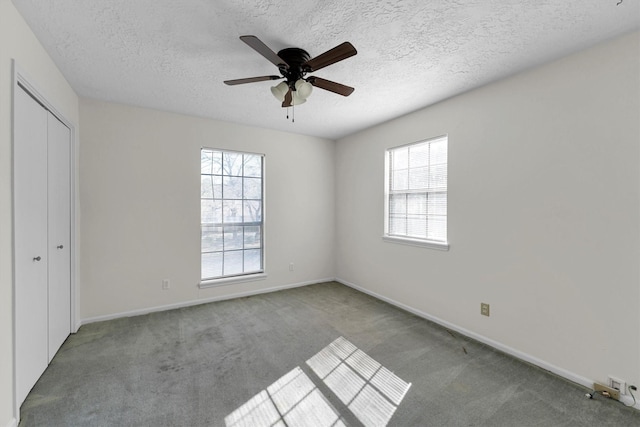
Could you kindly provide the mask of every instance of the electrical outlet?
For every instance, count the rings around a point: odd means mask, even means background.
[[[609,381],[609,387],[620,392],[621,396],[626,394],[626,382],[615,377],[611,376],[608,377]]]
[[[620,398],[620,393],[619,391],[607,386],[598,383],[594,383],[593,387],[594,391],[599,392],[604,396],[611,398],[615,400],[619,400]]]
[[[168,290],[170,287],[170,283],[169,279],[163,279],[162,282],[162,290]]]
[[[489,317],[490,315],[490,305],[487,303],[481,303],[481,315],[483,315]]]
[[[289,271],[294,271],[294,264],[292,261],[289,265]]]

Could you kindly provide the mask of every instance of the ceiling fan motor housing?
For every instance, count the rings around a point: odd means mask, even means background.
[[[309,53],[302,49],[298,48],[286,48],[279,51],[277,55],[287,63],[278,65],[281,75],[282,73],[291,89],[295,91],[295,82],[304,77],[308,70],[304,69],[303,64],[304,64],[311,59]]]

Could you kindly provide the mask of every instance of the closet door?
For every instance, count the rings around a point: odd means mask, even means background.
[[[18,401],[22,402],[48,365],[48,352],[47,221],[47,111],[20,87],[15,91],[14,108],[14,232],[15,306],[16,384]]]
[[[70,130],[52,114],[48,112],[48,266],[48,322],[49,326],[48,357],[49,363],[71,331],[71,296],[70,285],[71,281],[70,236],[71,230],[70,217]]]

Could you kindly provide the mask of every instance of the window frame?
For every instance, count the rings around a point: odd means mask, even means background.
[[[266,233],[266,178],[266,154],[220,148],[215,148],[203,146],[200,150],[200,163],[202,169],[202,152],[206,151],[219,152],[223,154],[233,154],[259,156],[261,160],[261,220],[260,224],[261,232],[260,242],[261,258],[261,267],[259,271],[245,272],[234,274],[208,278],[204,278],[202,272],[202,256],[205,252],[202,245],[202,233],[203,227],[202,206],[200,211],[200,237],[199,241],[200,249],[200,260],[199,264],[200,268],[199,277],[200,275],[199,288],[205,288],[228,285],[235,283],[262,280],[267,279],[266,268],[266,247],[265,243]],[[202,178],[203,174],[201,168],[200,178],[200,204],[202,205]],[[243,226],[244,222],[240,223],[234,223],[233,226]],[[249,199],[244,199],[244,193],[241,200],[251,200]],[[241,177],[245,177],[243,170]],[[218,200],[226,200],[222,198]],[[224,224],[224,221],[219,224]]]
[[[449,141],[448,134],[438,136],[396,146],[385,149],[384,156],[384,227],[382,239],[386,242],[403,244],[412,246],[423,247],[444,251],[448,251],[450,247],[448,239],[448,207],[445,215],[447,222],[445,230],[446,236],[445,240],[443,241],[411,236],[395,235],[389,234],[390,218],[390,201],[392,192],[390,188],[391,182],[392,165],[390,164],[391,152],[398,149],[426,143],[432,143],[441,140],[445,140],[447,145],[447,177],[445,189],[445,193],[448,201],[448,163],[448,145]],[[408,189],[407,194],[412,193]]]

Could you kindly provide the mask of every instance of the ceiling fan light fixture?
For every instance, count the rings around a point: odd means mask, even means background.
[[[282,81],[284,82],[282,82],[275,86],[271,87],[271,91],[274,96],[279,102],[283,102],[285,96],[289,88],[286,82]]]
[[[310,83],[302,79],[298,79],[295,83],[296,92],[299,97],[306,100],[310,95],[312,93],[313,87]]]

